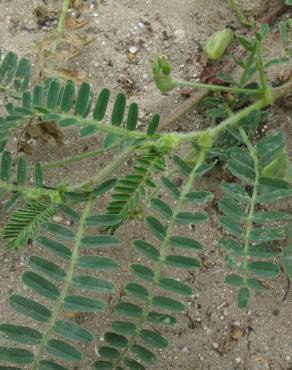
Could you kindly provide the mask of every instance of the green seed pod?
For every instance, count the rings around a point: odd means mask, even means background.
[[[176,83],[174,79],[171,76],[172,67],[171,66],[164,58],[158,57],[156,61],[152,66],[153,78],[159,90],[163,93],[165,93],[171,90],[176,87]]]
[[[212,60],[216,61],[220,59],[233,39],[233,33],[231,29],[227,28],[224,29],[216,32],[211,35],[207,40],[205,46],[205,51],[209,59]]]

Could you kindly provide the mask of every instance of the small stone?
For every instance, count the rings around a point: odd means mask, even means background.
[[[186,346],[182,348],[181,352],[184,353],[188,353],[189,351],[188,346],[187,348]]]
[[[63,219],[62,217],[58,216],[54,216],[53,219],[53,221],[57,223],[61,223]]]
[[[240,357],[236,357],[238,358],[235,358],[235,362],[238,364],[241,363],[242,359]]]
[[[285,359],[285,361],[289,362],[291,360],[291,356],[286,356]]]
[[[175,31],[174,34],[177,40],[179,41],[183,41],[185,38],[186,34],[184,30],[179,29]]]
[[[212,347],[217,350],[219,348],[219,344],[215,342],[212,344]]]
[[[138,50],[138,47],[134,46],[131,47],[127,50],[132,54],[136,54]]]
[[[143,22],[139,22],[138,25],[139,28],[142,29],[145,27],[144,23]]]

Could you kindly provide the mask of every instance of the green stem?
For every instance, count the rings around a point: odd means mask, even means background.
[[[71,261],[64,285],[59,297],[54,306],[51,318],[50,318],[46,332],[41,341],[38,347],[33,364],[31,370],[38,370],[40,362],[43,358],[45,350],[47,343],[51,336],[53,332],[53,328],[58,318],[63,310],[64,302],[65,299],[68,294],[71,287],[73,277],[76,270],[79,256],[81,248],[81,241],[84,234],[85,229],[86,225],[86,220],[90,213],[93,206],[93,199],[90,198],[87,203],[82,215],[74,242],[74,245],[72,254]]]
[[[247,147],[252,158],[254,163],[255,173],[255,179],[252,196],[251,198],[245,233],[243,240],[244,244],[243,259],[243,274],[244,283],[247,288],[248,284],[248,278],[249,274],[248,269],[249,255],[250,235],[253,228],[253,222],[258,192],[259,180],[260,176],[259,163],[256,151],[244,130],[240,126],[239,130],[243,141]]]
[[[257,69],[259,73],[260,81],[264,92],[264,96],[266,101],[266,105],[270,105],[274,102],[273,93],[273,92],[269,84],[266,76],[264,64],[262,52],[262,48],[261,41],[257,39],[256,56],[256,63]]]
[[[259,95],[263,92],[262,90],[248,89],[235,87],[231,87],[220,85],[206,84],[202,83],[185,81],[179,80],[175,80],[176,84],[176,87],[183,87],[200,88],[207,89],[213,91],[220,91],[236,93],[245,93],[253,95]]]
[[[99,148],[92,151],[87,151],[83,153],[78,154],[66,159],[48,162],[43,163],[42,166],[43,169],[49,169],[51,168],[65,166],[77,161],[78,161],[93,157],[98,156],[105,153],[105,150]]]
[[[197,140],[208,132],[213,138],[226,129],[226,127],[230,125],[230,126],[238,124],[239,122],[251,112],[255,110],[260,110],[266,106],[266,100],[263,98],[254,103],[238,112],[227,118],[218,125],[214,127],[203,130],[198,131],[194,131],[187,133],[178,133],[177,136],[180,142],[188,141],[192,141]]]
[[[59,45],[64,33],[66,17],[68,11],[70,0],[64,0],[59,18],[58,24],[56,37],[53,44],[51,51],[51,55],[49,65],[49,69],[52,69],[53,60],[56,53]]]
[[[131,348],[135,340],[139,335],[144,326],[144,325],[147,320],[150,311],[152,307],[152,303],[156,293],[159,283],[161,272],[164,267],[168,251],[170,246],[169,241],[175,227],[176,222],[178,214],[180,213],[186,196],[191,190],[194,182],[197,176],[196,172],[199,167],[204,163],[206,151],[202,151],[195,166],[189,176],[186,184],[183,189],[179,198],[177,201],[176,206],[169,224],[166,231],[165,237],[161,244],[160,249],[160,256],[158,261],[154,270],[154,276],[149,292],[148,298],[143,310],[142,314],[140,318],[137,323],[135,332],[129,339],[128,343],[114,363],[114,369],[117,369],[120,364],[127,353]]]
[[[249,28],[252,26],[251,22],[248,21],[248,20],[243,13],[238,3],[237,4],[237,0],[227,0],[230,6],[233,10],[239,21],[245,26]]]
[[[10,192],[19,192],[24,194],[25,195],[30,194],[32,191],[37,190],[38,194],[49,195],[49,193],[56,192],[56,194],[59,192],[53,189],[42,188],[42,187],[31,186],[15,185],[1,181],[0,182],[0,189],[3,190]]]
[[[71,191],[83,189],[83,190],[87,190],[91,187],[105,180],[108,176],[112,175],[115,171],[125,160],[129,154],[134,152],[136,149],[138,147],[133,145],[128,147],[119,153],[114,160],[111,160],[109,164],[102,169],[97,175],[87,180],[72,187],[70,190]]]

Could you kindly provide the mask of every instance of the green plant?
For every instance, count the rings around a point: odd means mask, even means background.
[[[103,312],[107,307],[105,296],[114,292],[114,285],[110,278],[120,266],[110,255],[110,249],[121,245],[117,230],[140,210],[147,214],[144,221],[149,232],[147,239],[136,239],[133,244],[142,261],[130,265],[131,277],[124,288],[124,293],[115,305],[115,319],[109,332],[104,335],[106,344],[98,349],[99,357],[93,365],[95,369],[127,369],[142,370],[156,362],[155,349],[164,349],[168,343],[167,339],[149,326],[175,326],[177,314],[185,310],[183,299],[193,293],[191,287],[173,277],[172,269],[196,270],[201,264],[193,255],[204,246],[198,241],[185,236],[182,229],[188,225],[198,225],[208,220],[208,214],[199,207],[213,199],[213,194],[197,185],[199,178],[212,171],[215,166],[226,166],[232,181],[221,183],[225,195],[218,204],[222,215],[220,222],[226,234],[218,243],[232,272],[225,282],[238,290],[238,306],[243,309],[248,308],[251,291],[265,291],[262,279],[278,277],[281,264],[291,279],[291,247],[286,247],[289,240],[287,224],[291,219],[291,214],[268,209],[268,205],[292,196],[291,178],[287,169],[289,164],[283,133],[274,132],[258,140],[253,139],[264,115],[261,110],[292,91],[292,81],[273,89],[267,81],[266,71],[271,65],[288,61],[287,57],[272,60],[264,63],[262,55],[262,42],[268,31],[264,26],[250,38],[238,37],[238,42],[246,49],[246,58],[234,61],[243,69],[239,80],[234,80],[231,76],[221,73],[222,86],[179,81],[172,77],[172,68],[166,60],[159,57],[153,67],[154,81],[163,93],[176,87],[189,86],[212,90],[214,94],[202,101],[213,124],[207,129],[182,133],[159,133],[159,115],[154,115],[145,132],[138,130],[138,107],[136,103],[130,104],[125,118],[126,96],[120,92],[116,97],[108,124],[106,113],[111,91],[103,89],[95,101],[89,83],[82,83],[78,88],[70,81],[63,85],[54,77],[28,90],[29,66],[25,59],[17,60],[17,56],[11,52],[6,55],[0,65],[0,89],[10,98],[0,119],[1,145],[0,185],[1,195],[6,196],[5,209],[12,212],[0,234],[9,248],[21,248],[32,240],[52,257],[29,256],[29,270],[22,274],[22,282],[41,299],[31,299],[21,295],[12,295],[8,303],[16,312],[42,324],[42,328],[5,324],[0,325],[1,334],[13,342],[33,346],[31,350],[20,347],[0,347],[0,361],[5,364],[1,369],[20,369],[12,366],[28,366],[32,370],[63,370],[82,360],[81,342],[87,344],[95,341],[94,333],[64,318],[64,312]],[[61,129],[78,126],[81,138],[96,135],[102,138],[101,147],[63,160],[29,166],[23,156],[15,161],[12,154],[4,148],[12,133],[27,122],[33,119],[44,122],[56,121]],[[98,173],[78,184],[70,185],[69,180],[47,187],[45,180],[44,170],[103,154],[113,150],[118,154]],[[131,171],[119,179],[111,177],[129,156],[134,157]],[[54,222],[53,216],[60,213],[68,219],[71,226],[66,227]],[[105,210],[97,213],[103,197],[109,191],[111,198]],[[177,171],[185,178],[181,188],[172,180]],[[249,82],[257,72],[259,76],[259,83]],[[27,180],[32,171],[34,179],[33,185]],[[160,183],[166,191],[159,197]],[[102,256],[95,251],[107,251]],[[184,157],[177,155],[183,150]]]

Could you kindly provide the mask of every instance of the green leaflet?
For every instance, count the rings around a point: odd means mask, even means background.
[[[36,256],[30,256],[29,259],[29,265],[35,270],[45,275],[54,280],[59,281],[57,282],[63,281],[66,276],[66,273],[64,269],[60,267],[56,264],[50,261],[40,257]]]
[[[119,302],[115,307],[115,311],[122,316],[136,318],[140,317],[142,313],[142,309],[138,306],[134,304],[125,302]]]
[[[1,158],[0,172],[0,176],[1,180],[5,182],[9,182],[10,181],[11,173],[12,157],[10,152],[4,151]]]
[[[146,288],[139,284],[135,283],[128,283],[126,286],[125,290],[127,294],[137,298],[140,299],[145,300],[148,298],[149,294]]]
[[[237,300],[238,306],[240,309],[244,309],[248,307],[250,295],[249,293],[249,289],[247,287],[243,287],[241,288],[240,288],[238,293]]]
[[[67,311],[78,312],[103,312],[106,306],[105,302],[103,301],[87,297],[79,296],[76,295],[72,296],[67,296],[65,299],[64,309]]]
[[[143,329],[140,333],[140,336],[143,341],[148,344],[155,348],[160,349],[164,349],[168,346],[168,342],[164,337],[157,333],[153,331],[147,329]]]
[[[148,365],[152,365],[156,363],[157,359],[157,357],[150,351],[146,348],[142,346],[138,345],[133,345],[131,349],[133,354],[135,354],[139,359],[140,360]]]
[[[165,233],[165,228],[160,222],[158,219],[152,216],[147,216],[146,219],[147,225],[150,230],[157,239],[161,241],[164,239]]]
[[[113,259],[105,257],[90,255],[84,255],[79,257],[78,262],[78,268],[83,269],[94,270],[98,272],[101,271],[116,270],[118,266],[118,265]]]
[[[248,264],[248,268],[251,273],[259,277],[268,278],[276,278],[278,275],[280,271],[278,266],[273,263],[269,262],[262,261],[258,261],[256,262],[252,262]]]
[[[41,333],[35,329],[23,326],[7,324],[1,324],[0,327],[0,331],[6,338],[20,343],[25,344],[35,345],[39,343],[42,337]]]
[[[34,354],[29,351],[24,349],[16,348],[12,348],[0,347],[0,360],[3,361],[12,362],[20,365],[24,365],[32,363],[34,359]]]
[[[39,370],[67,370],[64,367],[52,361],[48,361],[45,360],[41,361],[39,366]]]
[[[84,289],[82,290],[97,292],[110,293],[114,291],[114,285],[110,282],[109,281],[91,276],[83,275],[77,275],[73,277],[72,284],[73,287],[79,289]]]
[[[105,114],[109,100],[110,95],[110,91],[108,89],[104,88],[100,93],[97,100],[95,108],[93,114],[93,118],[98,121],[102,121],[105,115]]]
[[[175,279],[171,278],[161,277],[159,281],[159,285],[161,288],[166,290],[170,292],[185,296],[190,296],[192,293],[192,289],[187,285]]]
[[[153,246],[149,243],[142,240],[135,240],[134,243],[135,249],[141,254],[150,259],[154,261],[158,261],[160,255],[158,250]]]
[[[68,260],[71,258],[72,254],[69,248],[57,241],[48,238],[43,236],[41,236],[37,238],[37,240],[38,244],[42,247],[48,250],[53,254],[63,259]]]
[[[112,324],[112,328],[115,332],[128,336],[128,335],[132,335],[135,331],[136,330],[136,326],[132,323],[131,322],[119,321],[113,321]]]
[[[111,346],[118,348],[123,348],[127,346],[128,342],[127,338],[122,335],[114,333],[115,332],[107,332],[104,338],[107,343]]]
[[[60,340],[52,339],[48,341],[46,348],[46,352],[51,355],[62,360],[67,361],[74,362],[82,360],[82,356],[81,352],[74,347]]]
[[[17,178],[17,184],[20,185],[24,185],[27,179],[27,164],[26,160],[22,157],[20,157],[17,162],[17,175],[16,180]]]
[[[108,235],[98,235],[94,236],[84,237],[82,240],[82,246],[85,248],[98,248],[102,247],[115,246],[120,244],[120,242],[118,238],[114,236]]]
[[[30,271],[25,271],[22,276],[22,280],[24,284],[35,292],[39,294],[44,297],[54,301],[59,297],[60,293],[57,287],[52,283],[40,275]]]
[[[94,338],[93,334],[86,329],[75,323],[71,321],[64,320],[60,320],[55,323],[54,327],[54,331],[59,334],[66,338],[76,341],[84,342],[87,343],[91,342],[95,339]]]
[[[138,122],[138,105],[135,103],[131,103],[131,104],[129,108],[127,120],[127,130],[128,130],[132,131],[136,129]]]
[[[46,322],[50,319],[51,315],[51,312],[44,306],[30,299],[23,297],[19,295],[12,295],[9,301],[9,305],[17,312],[35,320],[41,322]]]

